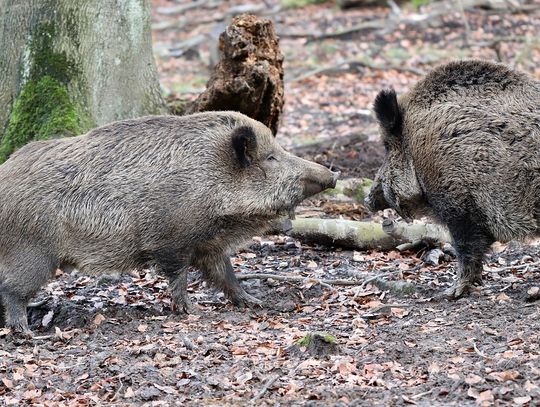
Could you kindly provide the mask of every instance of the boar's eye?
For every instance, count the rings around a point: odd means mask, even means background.
[[[266,159],[269,161],[277,161],[277,159],[273,154],[269,154],[271,155],[268,155]]]

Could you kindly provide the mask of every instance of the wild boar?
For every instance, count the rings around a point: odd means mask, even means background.
[[[322,166],[289,154],[280,147],[266,126],[241,114],[232,112],[211,112],[180,117],[170,116],[151,116],[109,124],[77,137],[34,142],[25,146],[11,156],[0,168],[0,294],[6,326],[29,333],[26,312],[27,303],[57,268],[73,267],[90,274],[122,272],[152,264],[169,279],[172,298],[179,309],[188,312],[190,307],[186,289],[187,271],[190,266],[198,268],[205,279],[221,290],[236,305],[260,304],[259,300],[246,293],[235,276],[229,255],[244,241],[264,231],[281,215],[287,213],[305,198],[335,185],[338,174]]]
[[[540,83],[527,75],[511,69],[504,65],[480,60],[466,60],[453,62],[437,67],[405,94],[398,98],[393,90],[382,90],[374,101],[374,110],[379,123],[386,152],[386,157],[365,203],[373,210],[391,207],[406,220],[426,214],[450,228],[458,258],[458,270],[455,285],[446,292],[450,297],[459,297],[473,285],[482,283],[482,260],[492,243],[538,235],[540,207]]]

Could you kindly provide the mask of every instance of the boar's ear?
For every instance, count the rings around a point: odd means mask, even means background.
[[[379,123],[389,136],[393,136],[399,139],[401,135],[402,125],[402,114],[397,99],[396,93],[394,89],[384,89],[376,96],[373,107],[375,112],[376,117]]]
[[[252,162],[256,155],[257,143],[256,136],[252,128],[248,126],[242,126],[235,129],[232,135],[232,144],[238,160],[243,167],[248,167]]]

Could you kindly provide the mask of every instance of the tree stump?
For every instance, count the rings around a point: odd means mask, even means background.
[[[271,20],[261,19],[253,15],[244,14],[234,18],[231,23],[221,35],[219,41],[220,61],[216,66],[207,84],[206,90],[191,104],[186,108],[186,114],[204,111],[231,110],[240,112],[268,126],[275,136],[277,132],[284,101],[283,72],[283,56],[279,48],[278,38]]]

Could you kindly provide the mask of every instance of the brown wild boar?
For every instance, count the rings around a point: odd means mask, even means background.
[[[374,110],[379,121],[386,152],[385,161],[379,171],[366,203],[373,210],[391,207],[406,219],[428,214],[447,226],[453,238],[459,265],[456,283],[447,293],[450,297],[459,297],[473,285],[482,283],[482,259],[492,243],[538,235],[539,230],[540,200],[540,83],[525,74],[511,69],[504,65],[478,60],[464,60],[450,63],[437,67],[407,93],[398,98],[393,90],[382,90],[375,99]]]
[[[0,168],[0,294],[6,326],[29,333],[26,312],[27,303],[57,268],[72,267],[93,275],[124,271],[152,264],[169,279],[172,298],[180,309],[187,312],[190,308],[186,290],[187,268],[193,266],[200,270],[204,278],[223,291],[233,303],[243,305],[260,304],[259,300],[244,292],[235,276],[229,255],[240,243],[265,230],[277,218],[291,210],[305,198],[335,185],[338,174],[324,167],[287,153],[278,144],[267,127],[241,114],[232,112],[212,112],[180,117],[170,116],[151,116],[109,124],[78,137],[35,142],[26,145],[10,157]]]

